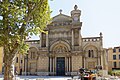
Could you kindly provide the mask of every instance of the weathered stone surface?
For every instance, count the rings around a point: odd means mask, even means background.
[[[18,68],[21,68],[23,73],[24,71],[25,73],[25,68],[30,74],[45,75],[59,75],[60,71],[58,70],[61,69],[62,70],[64,74],[62,75],[77,75],[78,70],[81,66],[82,67],[89,69],[96,69],[94,68],[98,65],[100,65],[105,69],[107,69],[103,67],[108,64],[105,61],[106,57],[105,55],[106,53],[104,52],[102,39],[102,35],[101,33],[99,37],[82,37],[81,32],[82,21],[81,23],[80,20],[81,11],[76,7],[74,8],[76,9],[71,11],[71,16],[68,16],[61,13],[54,17],[53,18],[52,22],[49,24],[45,30],[47,31],[47,34],[43,33],[40,34],[40,40],[27,41],[27,42],[30,46],[30,48],[28,52],[28,59],[27,63],[29,64],[26,64],[24,57],[20,59],[23,59],[23,63],[19,63],[23,66]],[[61,60],[58,59],[61,58]]]

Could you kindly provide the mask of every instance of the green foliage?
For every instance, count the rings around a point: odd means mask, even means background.
[[[120,76],[120,70],[114,70],[112,71],[113,70],[109,71],[108,72],[109,75],[113,75]]]
[[[0,46],[4,47],[4,57],[3,59],[5,67],[4,78],[6,80],[12,80],[13,73],[10,72],[12,72],[11,70],[13,69],[10,69],[15,56],[18,53],[27,53],[28,47],[27,43],[26,45],[25,42],[26,38],[30,36],[29,35],[37,34],[44,29],[49,22],[50,20],[50,10],[48,4],[48,0],[0,0]]]
[[[120,70],[113,70],[112,73],[113,74],[117,75],[115,76],[120,76]]]
[[[107,72],[109,73],[107,74],[112,75],[113,74],[111,70]]]
[[[31,35],[35,34],[35,35],[37,34],[44,29],[49,22],[50,20],[50,10],[48,4],[48,0],[11,0],[11,2],[7,0],[3,0],[1,1],[0,2],[0,19],[1,17],[0,22],[0,46],[5,46],[3,47],[7,46],[10,52],[14,51],[15,48],[19,47],[19,51],[23,53],[27,50],[27,46],[24,42],[29,35],[29,34]]]

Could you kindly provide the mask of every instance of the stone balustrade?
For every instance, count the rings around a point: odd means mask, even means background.
[[[100,37],[89,37],[91,38],[87,37],[89,38],[82,38],[82,41],[85,42],[99,42],[100,41]]]

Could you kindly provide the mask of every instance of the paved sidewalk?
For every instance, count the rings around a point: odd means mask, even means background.
[[[72,77],[70,76],[16,76],[16,79],[14,80],[79,80],[77,79],[72,79]],[[120,78],[119,78],[116,76],[109,76],[108,78],[102,77],[97,77],[96,80],[120,80]],[[0,80],[3,80],[3,75],[0,75]]]
[[[17,76],[16,75],[15,80],[72,80],[72,77],[64,76]],[[0,80],[3,80],[3,75],[0,75]]]
[[[21,80],[27,79],[32,80],[38,80],[36,79],[41,80],[64,80],[73,79],[71,77],[61,76],[18,76],[20,79]]]

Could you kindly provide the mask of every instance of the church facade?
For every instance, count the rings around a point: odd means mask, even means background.
[[[25,58],[24,56],[20,58],[20,55],[18,58],[22,59],[22,62],[17,66],[16,67],[16,71],[17,69],[19,73],[24,74],[28,73],[26,74],[37,75],[56,75],[60,76],[67,75],[77,75],[78,71],[79,68],[81,67],[89,69],[95,69],[96,66],[101,65],[103,69],[107,69],[106,52],[103,47],[103,42],[102,33],[97,37],[82,37],[81,32],[82,27],[82,23],[80,20],[81,12],[82,11],[77,8],[77,5],[75,5],[74,8],[75,9],[71,11],[71,16],[69,16],[61,13],[63,12],[60,9],[60,14],[59,14],[52,18],[52,20],[50,24],[48,24],[45,30],[47,33],[40,32],[40,40],[30,40],[26,41],[27,45],[28,43],[30,47],[28,53],[28,54]],[[18,67],[19,65],[19,69]]]

